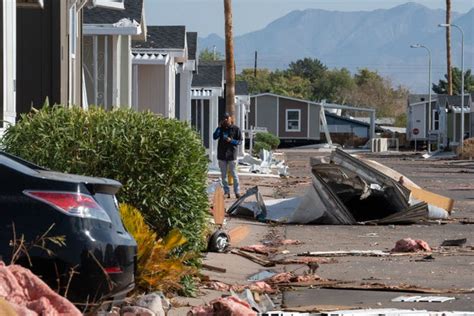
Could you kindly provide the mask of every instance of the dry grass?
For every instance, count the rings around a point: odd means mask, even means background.
[[[467,159],[471,160],[474,159],[474,138],[470,138],[465,140],[464,139],[464,144],[462,152],[459,147],[458,151],[458,154],[461,159]]]

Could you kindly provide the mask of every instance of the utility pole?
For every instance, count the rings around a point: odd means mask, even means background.
[[[213,48],[213,59],[215,62],[216,58],[216,45],[214,45]]]
[[[257,58],[258,54],[257,56],[257,51],[255,51],[255,56],[254,71],[254,76],[256,79],[257,75]]]
[[[225,35],[226,57],[226,112],[228,112],[234,121],[235,109],[235,73],[234,52],[233,37],[232,14],[232,0],[224,0],[225,26]]]
[[[451,28],[447,26],[446,31],[446,36],[447,58],[447,74],[448,88],[448,92],[447,90],[448,95],[453,95],[452,73],[451,54]],[[446,0],[446,24],[449,25],[451,24],[451,0]]]

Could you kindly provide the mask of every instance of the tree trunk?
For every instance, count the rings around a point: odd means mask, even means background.
[[[448,91],[448,95],[452,95],[453,93],[452,74],[451,53],[451,27],[447,27],[446,30],[446,37],[447,59],[447,69]],[[446,0],[446,24],[450,25],[451,21],[451,0]]]
[[[235,107],[235,71],[234,52],[233,37],[232,14],[232,0],[224,0],[225,20],[225,35],[226,57],[226,111],[232,116],[232,120],[234,121]]]

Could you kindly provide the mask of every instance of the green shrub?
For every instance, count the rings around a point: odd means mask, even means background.
[[[206,191],[207,171],[208,162],[204,149],[198,136],[186,123],[159,117],[151,113],[122,109],[109,112],[98,108],[92,108],[85,112],[81,108],[51,107],[47,106],[33,114],[23,115],[19,123],[6,131],[2,145],[6,151],[53,170],[86,175],[111,178],[120,181],[123,185],[117,196],[120,201],[137,207],[144,215],[146,221],[159,236],[163,237],[174,228],[179,229],[187,239],[187,250],[199,250],[206,245],[204,237],[208,206]]]
[[[271,150],[271,146],[269,144],[262,142],[258,142],[256,141],[253,146],[253,154],[257,156],[258,156],[262,148],[263,149],[270,151]]]
[[[255,138],[255,142],[260,142],[268,144],[272,150],[277,149],[280,143],[280,139],[274,135],[270,133],[266,132],[260,132],[256,134]]]

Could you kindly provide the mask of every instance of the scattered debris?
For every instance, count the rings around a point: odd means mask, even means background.
[[[202,264],[202,268],[206,269],[206,270],[222,273],[226,273],[226,269],[225,268],[217,267],[206,264]]]
[[[392,254],[389,252],[387,252],[379,250],[350,250],[346,251],[340,250],[342,251],[325,251],[309,252],[305,252],[298,254],[298,256],[302,256],[325,257],[333,257],[354,256],[377,257],[389,256]]]
[[[291,264],[308,264],[314,262],[320,264],[327,264],[338,263],[337,259],[332,258],[328,258],[308,257],[292,257],[290,258],[286,258],[278,260],[272,260],[277,264],[282,264],[280,265]]]
[[[288,166],[286,165],[284,160],[280,160],[276,159],[273,152],[262,149],[260,153],[260,159],[254,157],[250,155],[246,155],[238,160],[239,165],[239,172],[247,172],[259,174],[272,175],[277,175],[285,177],[288,176]],[[247,167],[241,167],[243,166],[249,166]]]
[[[406,292],[416,293],[433,294],[465,294],[474,293],[474,288],[464,289],[451,288],[449,289],[443,289],[425,288],[406,284],[394,285],[389,285],[381,283],[362,283],[358,284],[346,282],[339,282],[337,283],[327,284],[323,284],[320,286],[321,288],[334,289],[357,290],[368,290],[383,291]]]
[[[433,296],[402,296],[392,299],[392,302],[431,302],[442,303],[456,299],[457,298],[453,297]]]
[[[73,316],[83,314],[69,301],[56,293],[38,277],[29,270],[18,265],[13,265],[7,266],[2,262],[0,262],[0,291],[1,295],[13,310],[20,315],[50,315],[65,314]]]
[[[253,293],[250,289],[246,289],[246,290],[239,294],[235,293],[231,291],[232,296],[236,297],[242,300],[247,302],[252,308],[254,310],[260,313],[264,313],[275,308],[274,304],[268,295],[266,294],[261,295],[257,293]]]
[[[277,273],[272,271],[266,270],[265,270],[253,275],[248,278],[248,281],[261,281],[269,278],[275,275]]]
[[[397,240],[395,247],[390,251],[395,252],[413,252],[424,251],[431,252],[432,250],[430,246],[424,241],[419,239],[415,240],[414,240],[410,238],[406,238],[398,241]]]
[[[265,293],[272,294],[277,292],[278,290],[274,288],[264,281],[258,281],[253,283],[249,285],[240,285],[236,284],[232,285],[217,281],[208,281],[203,283],[204,288],[210,289],[223,292],[228,292],[232,291],[237,292],[241,292],[248,288],[253,292],[261,293]]]
[[[229,215],[251,217],[261,221],[270,221],[293,224],[345,224],[353,225],[358,223],[377,224],[408,224],[426,220],[430,217],[430,213],[435,218],[447,218],[447,211],[440,209],[440,205],[448,207],[453,200],[432,194],[417,188],[418,192],[429,195],[425,200],[431,201],[431,197],[440,203],[429,205],[421,199],[410,199],[411,191],[397,181],[340,149],[332,152],[330,163],[312,158],[312,184],[303,196],[286,199],[280,199],[264,201],[257,187],[251,188],[227,210]]]
[[[270,267],[275,266],[275,263],[266,259],[265,259],[244,251],[236,249],[232,249],[231,252],[232,253],[238,255],[239,255],[248,259],[265,267]]]
[[[445,240],[443,242],[441,245],[441,246],[446,247],[458,247],[462,246],[466,244],[467,240],[468,239],[464,238],[463,239]]]
[[[155,292],[153,293],[147,294],[140,297],[136,300],[135,305],[139,307],[146,308],[151,311],[157,316],[165,316],[165,309],[168,310],[172,307],[169,302],[162,292]]]
[[[435,260],[435,259],[431,254],[426,256],[425,255],[422,259],[414,260],[417,262],[431,262]]]
[[[256,253],[261,254],[268,255],[271,253],[276,253],[278,250],[276,248],[272,247],[264,246],[266,245],[256,244],[258,245],[253,245],[241,247],[239,247],[239,249],[244,251]]]
[[[201,316],[218,315],[225,316],[229,315],[242,316],[257,316],[257,314],[246,301],[240,299],[234,296],[227,296],[229,297],[219,298],[210,302],[210,305],[193,307],[187,315],[194,316]]]
[[[315,281],[326,281],[319,276],[313,273],[309,274],[297,275],[293,272],[283,272],[275,275],[266,281],[271,284],[282,285],[280,284],[301,283],[305,283]]]

